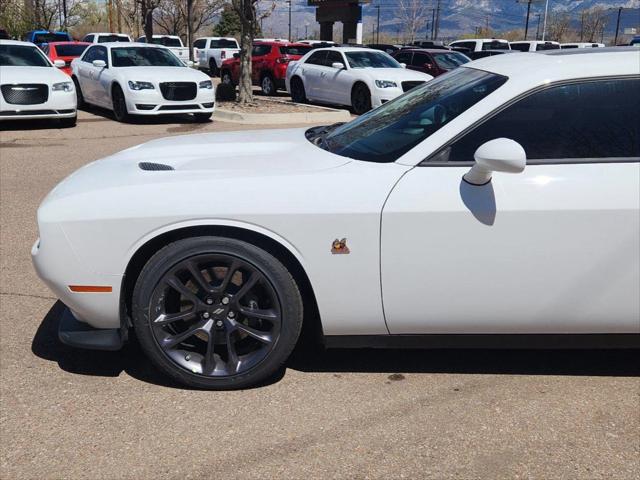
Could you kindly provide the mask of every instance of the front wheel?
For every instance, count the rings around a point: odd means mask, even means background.
[[[79,82],[75,76],[73,76],[72,79],[74,86],[76,94],[77,105],[77,109],[79,109],[83,107],[85,103],[81,88]]]
[[[125,123],[129,122],[131,119],[127,109],[125,97],[123,91],[118,85],[114,85],[112,93],[112,106],[115,117],[117,121]]]
[[[221,83],[227,85],[231,85],[233,84],[233,80],[230,71],[226,70],[222,70],[221,75]]]
[[[372,109],[371,100],[371,94],[367,86],[359,82],[353,89],[351,97],[352,106],[354,113],[359,115],[363,114],[367,112]]]
[[[210,236],[184,239],[168,245],[159,251],[148,261],[137,280],[132,297],[132,315],[136,334],[144,351],[159,369],[180,383],[190,386],[215,390],[241,388],[256,385],[273,376],[288,358],[296,343],[301,330],[303,313],[302,300],[296,283],[287,269],[272,255],[253,245],[239,240]]]

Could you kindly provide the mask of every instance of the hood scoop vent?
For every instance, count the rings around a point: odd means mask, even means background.
[[[151,162],[140,162],[138,165],[141,170],[150,171],[166,171],[175,170],[172,166],[164,164]]]

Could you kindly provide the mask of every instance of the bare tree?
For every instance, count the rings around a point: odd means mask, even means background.
[[[427,6],[426,1],[422,0],[398,0],[398,13],[400,19],[405,26],[405,38],[410,42],[415,40],[417,32],[426,25],[429,15],[430,10]]]
[[[581,35],[587,42],[593,42],[597,40],[606,22],[606,10],[600,7],[596,7],[582,11],[582,28]]]
[[[154,12],[161,4],[162,0],[135,0],[135,3],[139,6],[140,16],[145,36],[148,43],[152,43],[154,20]]]
[[[547,38],[555,41],[562,42],[568,40],[568,37],[572,37],[574,32],[571,28],[571,17],[566,13],[557,13],[553,15],[550,15],[547,23]]]
[[[252,49],[253,39],[260,26],[260,20],[270,15],[273,11],[276,5],[275,0],[268,9],[259,15],[257,12],[257,5],[260,0],[231,0],[232,7],[239,16],[241,25],[240,42],[240,67],[239,90],[238,103],[253,103],[252,86]]]

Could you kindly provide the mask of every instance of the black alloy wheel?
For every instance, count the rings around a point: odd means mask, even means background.
[[[298,77],[294,77],[291,81],[290,85],[292,101],[295,103],[307,103],[306,92],[302,80]]]
[[[240,388],[257,384],[274,374],[286,360],[296,344],[302,324],[302,303],[296,283],[284,266],[268,253],[250,244],[237,240],[215,237],[197,237],[178,241],[166,247],[151,258],[141,273],[133,294],[132,309],[136,333],[144,350],[159,368],[180,382],[190,386],[212,389]]]
[[[354,113],[359,115],[363,114],[367,112],[372,109],[371,100],[371,95],[369,90],[367,86],[363,84],[359,83],[353,88],[352,95],[352,106]]]
[[[130,116],[127,109],[125,97],[123,91],[118,85],[114,85],[112,93],[112,102],[114,115],[117,121],[125,123],[130,121]]]

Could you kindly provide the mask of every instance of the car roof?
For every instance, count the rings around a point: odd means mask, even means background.
[[[638,62],[640,58],[640,53],[635,47],[612,47],[608,48],[573,50],[551,50],[540,52],[535,55],[522,52],[487,57],[465,64],[465,68],[475,68],[514,78],[523,78],[523,71],[533,83],[541,83],[583,78],[617,75],[629,75],[638,74]]]
[[[92,43],[90,42],[76,41],[57,41],[55,42],[50,42],[46,43],[50,46],[67,45],[92,45]]]
[[[337,46],[333,47],[325,47],[316,49],[313,51],[324,51],[322,50],[331,51],[352,52],[359,52],[366,51],[380,53],[385,53],[380,50],[371,48],[363,47],[352,47]]]
[[[513,41],[508,43],[515,44],[558,44],[560,43],[556,41],[552,41],[544,40],[546,41],[536,40],[524,40],[520,41]]]
[[[153,33],[152,38],[181,38],[177,35],[165,34],[154,34]],[[142,35],[138,37],[138,39],[142,38],[146,38],[146,36],[144,35]]]
[[[421,52],[434,53],[432,54],[439,53],[451,53],[460,54],[462,53],[456,50],[451,50],[444,48],[426,48],[415,46],[417,47],[405,48],[393,53],[406,52]]]
[[[88,33],[84,36],[91,35],[111,35],[124,36],[128,36],[129,38],[129,35],[125,33],[111,32],[89,32],[91,33]]]
[[[105,43],[92,44],[95,45],[104,46],[108,48],[123,47],[132,47],[130,46],[149,48],[168,48],[162,45],[152,44],[137,42],[103,42]]]
[[[308,47],[311,45],[304,43],[295,42],[281,41],[273,41],[267,40],[269,41],[261,40],[257,40],[253,42],[253,45],[261,45],[284,46],[293,46]]]
[[[450,43],[469,41],[494,42],[492,41],[500,42],[504,42],[509,43],[508,41],[504,39],[492,38],[470,38],[466,39],[462,39],[456,40]]]
[[[7,45],[19,45],[30,46],[36,48],[38,48],[34,43],[25,41],[12,40],[0,39],[0,44]]]

